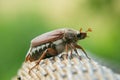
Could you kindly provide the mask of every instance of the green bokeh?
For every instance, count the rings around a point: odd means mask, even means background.
[[[37,8],[41,8],[37,3],[39,2],[35,1],[29,1],[27,0],[26,2],[22,1],[22,0],[18,2],[13,0],[1,0],[0,3],[0,76],[1,80],[9,80],[14,76],[17,74],[17,70],[21,67],[23,61],[24,61],[26,53],[29,48],[30,43],[31,39],[32,39],[40,34],[50,31],[57,28],[69,27],[71,28],[78,29],[79,31],[80,27],[83,27],[85,31],[89,26],[93,29],[93,32],[88,34],[90,37],[82,41],[79,41],[79,44],[85,48],[85,50],[89,51],[94,55],[95,55],[101,58],[98,59],[104,59],[116,68],[116,70],[120,71],[119,69],[120,65],[119,60],[120,62],[120,56],[119,52],[120,44],[120,38],[119,34],[120,28],[120,7],[117,1],[111,0],[93,0],[85,1],[81,2],[77,0],[75,0],[76,2],[73,1],[76,6],[73,9],[73,11],[77,11],[70,15],[72,15],[72,17],[66,17],[61,18],[62,16],[54,18],[54,15],[49,15],[49,13],[51,14],[52,9],[45,12],[41,10],[40,12]],[[50,18],[47,17],[51,16],[50,17]],[[48,7],[49,9],[49,4]]]

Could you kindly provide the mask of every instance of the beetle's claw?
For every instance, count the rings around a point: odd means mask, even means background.
[[[31,71],[31,70],[38,66],[39,64],[39,62],[35,62],[37,63],[29,70],[29,75]]]

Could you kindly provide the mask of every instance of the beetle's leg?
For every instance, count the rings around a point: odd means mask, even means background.
[[[72,52],[73,52],[71,48],[70,52],[71,50],[70,57],[73,58],[72,56]]]
[[[32,48],[30,47],[28,51],[26,56],[25,61],[26,63],[29,59],[30,61],[30,55]]]
[[[46,54],[49,53],[51,55],[56,55],[57,53],[57,51],[52,48],[47,48],[49,49],[46,49],[38,60],[35,65],[35,66],[32,67],[29,72],[30,74],[30,71],[38,65],[39,65],[40,61],[45,58]]]
[[[69,47],[71,52],[70,53],[70,57],[72,57],[72,48],[70,44],[66,44],[65,48],[66,52],[67,53],[66,58],[68,57],[68,49]]]
[[[76,48],[73,44],[73,43],[70,44],[71,46],[77,54],[78,55],[80,60],[81,60],[81,56],[79,56],[79,55]]]
[[[72,47],[69,43],[68,45],[69,47],[71,52],[70,53],[70,57],[72,57]]]
[[[29,74],[30,72],[30,71],[36,67],[39,63],[45,56],[47,52],[47,49],[46,49],[41,56],[34,66],[29,70]]]
[[[66,44],[65,46],[66,54],[67,52],[66,59],[68,56],[68,44]]]
[[[85,51],[80,45],[74,44],[75,47],[81,49],[89,60],[90,59],[92,58],[88,57],[87,53]]]
[[[30,59],[30,54],[28,54],[25,59],[25,63],[26,62]]]

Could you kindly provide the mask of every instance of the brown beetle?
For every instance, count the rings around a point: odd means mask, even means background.
[[[35,38],[31,41],[31,45],[29,50],[26,56],[26,60],[24,61],[31,61],[29,62],[35,61],[37,62],[35,66],[30,69],[32,69],[39,64],[39,62],[43,59],[58,55],[60,53],[64,51],[65,49],[68,54],[68,50],[71,50],[71,53],[73,48],[76,53],[77,53],[76,47],[77,48],[78,48],[82,50],[89,59],[90,59],[87,55],[83,48],[79,45],[77,43],[78,40],[81,40],[87,37],[87,32],[91,32],[92,31],[89,27],[88,30],[86,32],[82,32],[82,28],[81,27],[80,31],[77,31],[73,29],[63,28],[64,29],[59,29],[49,32],[46,33],[39,36]]]

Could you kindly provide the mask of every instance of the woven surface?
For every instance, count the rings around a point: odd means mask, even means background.
[[[26,63],[24,62],[22,66],[19,70],[17,76],[17,78],[12,79],[15,80],[120,80],[120,75],[113,72],[111,69],[107,68],[104,66],[99,65],[98,63],[93,60],[86,59],[88,58],[80,51],[82,50],[78,50],[79,56],[75,53],[73,51],[73,55],[72,53],[71,57],[69,52],[67,56],[65,52],[64,52],[59,55],[55,57],[50,57],[52,58],[45,59],[40,62],[38,66],[31,70],[30,74],[28,73],[31,68],[35,65],[35,62],[26,62]]]

